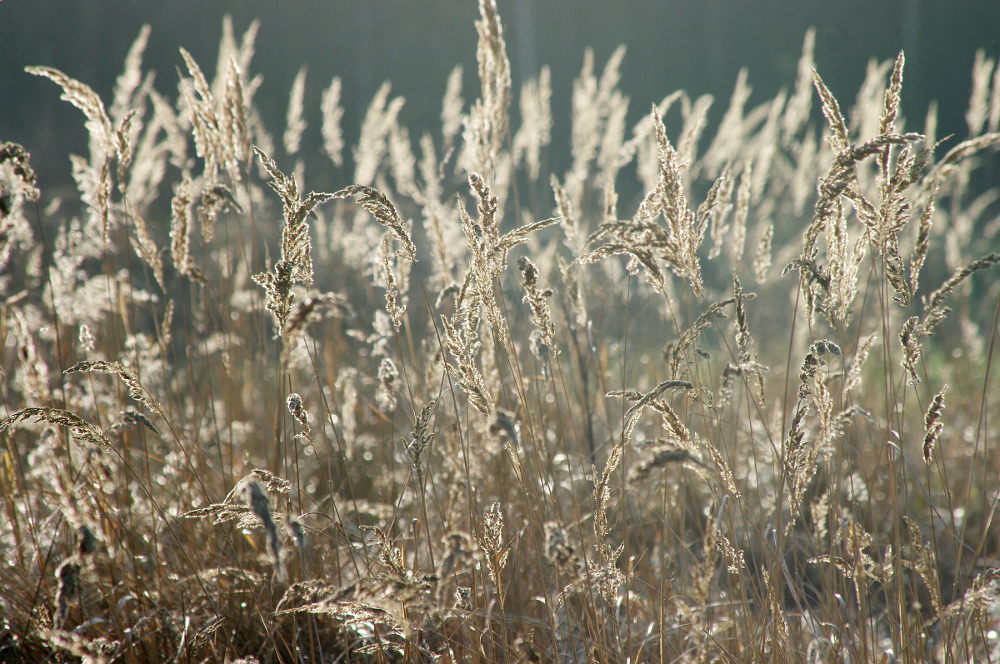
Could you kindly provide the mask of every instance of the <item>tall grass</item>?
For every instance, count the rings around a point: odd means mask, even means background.
[[[967,137],[946,151],[936,139],[936,108],[913,133],[899,114],[905,58],[870,65],[864,85],[846,114],[813,67],[813,32],[807,33],[796,79],[773,99],[750,109],[748,74],[741,71],[723,122],[706,136],[711,97],[670,93],[633,127],[626,122],[630,100],[618,87],[622,48],[601,69],[589,51],[573,88],[572,165],[566,173],[545,173],[552,124],[548,68],[514,91],[500,17],[492,0],[480,0],[478,97],[464,102],[459,68],[448,81],[440,132],[410,136],[388,82],[373,97],[352,154],[345,153],[339,78],[322,94],[322,150],[339,167],[354,168],[353,186],[329,194],[302,169],[303,132],[315,114],[302,106],[308,71],[295,78],[280,144],[264,126],[253,102],[260,80],[251,74],[256,24],[239,40],[226,21],[213,79],[184,49],[177,98],[159,93],[141,63],[149,29],[138,35],[109,106],[85,84],[47,67],[27,71],[51,79],[87,119],[89,155],[71,157],[80,203],[39,202],[28,153],[10,142],[0,149],[0,325],[3,411],[0,416],[0,661],[174,662],[848,662],[979,662],[999,659],[997,394],[993,357],[1000,298],[996,278],[997,190],[989,180],[1000,138],[1000,66],[980,55],[974,66]],[[639,200],[618,200],[633,177],[645,193]]]

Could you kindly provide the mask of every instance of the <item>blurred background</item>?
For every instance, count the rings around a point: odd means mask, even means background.
[[[0,140],[22,143],[31,153],[43,193],[73,186],[67,154],[86,152],[82,113],[61,100],[53,83],[24,73],[25,65],[51,65],[90,85],[108,102],[126,54],[144,22],[153,27],[143,66],[157,71],[156,89],[175,98],[180,45],[189,50],[211,78],[224,14],[232,15],[238,38],[256,17],[262,21],[250,74],[263,74],[264,82],[255,100],[271,133],[281,137],[291,82],[302,64],[308,64],[304,150],[310,187],[328,189],[346,184],[351,171],[340,172],[320,156],[320,94],[334,75],[343,78],[344,132],[349,145],[356,140],[365,108],[382,80],[392,80],[393,92],[407,98],[400,118],[414,136],[439,125],[440,104],[448,74],[457,62],[465,65],[464,99],[477,97],[474,21],[479,11],[473,0],[0,0]],[[772,97],[781,86],[792,87],[805,31],[816,26],[815,61],[822,76],[846,110],[853,102],[870,58],[886,59],[905,49],[906,59],[902,107],[911,130],[921,130],[929,101],[939,100],[938,136],[964,138],[971,69],[976,49],[985,49],[987,57],[1000,57],[1000,3],[996,0],[756,0],[499,0],[516,89],[545,63],[552,69],[554,130],[549,159],[555,173],[569,165],[570,94],[587,46],[593,47],[598,71],[618,44],[628,45],[620,86],[631,99],[629,125],[669,92],[684,87],[693,97],[708,92],[716,97],[710,119],[721,119],[740,68],[746,65],[754,92],[747,107]]]

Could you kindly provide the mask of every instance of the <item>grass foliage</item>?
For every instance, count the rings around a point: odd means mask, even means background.
[[[1000,139],[1000,67],[981,55],[975,62],[966,138],[940,147],[933,106],[917,132],[900,115],[905,60],[874,62],[848,112],[813,68],[813,32],[807,33],[796,80],[774,98],[750,109],[748,75],[741,71],[721,125],[706,134],[712,97],[670,93],[631,127],[619,78],[622,48],[601,68],[589,51],[573,88],[571,168],[547,173],[551,127],[549,69],[513,90],[501,19],[492,0],[480,0],[477,97],[464,101],[459,67],[448,81],[440,132],[410,136],[388,82],[373,97],[350,155],[342,132],[339,78],[323,92],[321,114],[303,107],[307,70],[295,77],[280,143],[263,125],[253,101],[261,80],[250,72],[257,24],[239,39],[226,21],[213,78],[182,48],[176,98],[159,93],[142,63],[147,27],[129,53],[109,106],[84,83],[42,66],[27,71],[51,79],[86,118],[90,154],[70,156],[80,202],[41,205],[27,152],[10,142],[0,148],[0,390],[0,661],[111,662],[850,662],[982,662],[1000,659],[997,381],[992,366],[997,316],[995,155]],[[353,185],[331,193],[306,192],[303,131],[321,116],[322,151]],[[619,200],[618,192],[640,188],[637,200]]]

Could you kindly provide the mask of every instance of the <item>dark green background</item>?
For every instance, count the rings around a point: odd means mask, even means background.
[[[387,78],[408,99],[401,116],[415,137],[425,128],[436,127],[447,74],[456,62],[465,63],[465,99],[477,96],[474,21],[479,12],[475,0],[369,0],[326,2],[318,0],[1,0],[0,5],[0,140],[22,142],[31,152],[44,189],[70,185],[67,153],[87,150],[81,113],[61,100],[54,84],[24,74],[23,67],[34,64],[53,66],[93,86],[107,102],[127,51],[144,22],[153,27],[144,65],[158,70],[157,89],[175,97],[179,46],[185,46],[211,74],[224,14],[231,14],[240,35],[254,17],[263,19],[251,73],[262,73],[265,81],[256,98],[270,131],[280,140],[290,83],[302,62],[308,64],[306,149],[311,188],[344,185],[351,173],[338,173],[318,155],[320,92],[336,74],[344,81],[345,134],[349,143],[356,140],[362,112],[379,84]],[[821,73],[846,110],[851,106],[870,57],[890,58],[904,48],[907,58],[902,111],[919,131],[930,99],[940,102],[939,137],[951,133],[963,138],[974,51],[983,47],[991,58],[1000,55],[1000,0],[805,1],[685,0],[499,0],[516,85],[544,64],[552,66],[554,133],[551,163],[557,173],[567,166],[571,82],[579,72],[585,47],[593,46],[599,67],[618,44],[628,45],[621,86],[631,98],[630,121],[648,111],[650,103],[678,88],[717,96],[712,117],[718,120],[725,108],[739,68],[747,65],[754,90],[751,105],[774,95],[781,86],[793,86],[803,35],[809,26],[817,27],[816,62]]]

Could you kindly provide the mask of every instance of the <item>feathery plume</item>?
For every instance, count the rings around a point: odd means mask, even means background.
[[[90,137],[90,147],[92,160],[96,160],[98,156],[107,157],[114,154],[114,133],[111,121],[100,98],[94,90],[80,81],[71,78],[60,71],[49,67],[25,67],[27,73],[48,78],[63,88],[63,93],[60,98],[72,104],[81,110],[87,118],[86,129]]]
[[[299,150],[302,134],[308,124],[302,117],[307,67],[303,65],[299,70],[292,85],[286,119],[286,127],[283,138],[286,155],[295,155]]]
[[[774,224],[770,223],[765,228],[758,241],[756,249],[753,267],[755,277],[758,283],[763,283],[767,280],[767,275],[772,263],[772,243],[774,231]]]
[[[391,244],[392,234],[388,232],[384,234],[380,247],[382,258],[382,270],[385,281],[385,288],[386,310],[392,321],[393,327],[398,334],[406,308],[405,295],[402,303],[396,279],[393,272]],[[407,260],[396,255],[398,263]]]
[[[302,431],[294,436],[295,438],[305,440],[310,451],[315,452],[312,441],[312,428],[310,423],[309,414],[303,404],[301,396],[297,393],[290,393],[286,399],[286,406],[289,412],[300,426]]]
[[[812,100],[813,87],[812,82],[813,61],[816,31],[814,27],[807,30],[803,42],[802,55],[798,63],[798,71],[795,89],[785,108],[785,112],[782,118],[782,144],[787,147],[791,144],[794,137],[803,125],[808,121]]]
[[[944,385],[931,401],[924,418],[925,437],[923,443],[923,458],[926,464],[930,464],[933,458],[933,451],[943,429],[943,424],[940,420],[944,406],[944,397],[949,386]]]
[[[153,271],[154,278],[162,291],[167,292],[164,280],[163,264],[160,251],[155,242],[149,233],[145,220],[139,215],[133,212],[132,217],[136,241],[135,249],[138,256],[145,261]]]
[[[463,68],[461,64],[456,64],[448,78],[445,95],[443,99],[441,116],[442,124],[443,149],[446,154],[450,151],[455,137],[461,129],[465,121],[463,113],[464,101],[461,95]]]
[[[89,163],[77,157],[72,158],[73,174],[81,193],[81,201],[88,207],[90,224],[96,234],[106,235],[111,221],[111,200],[112,186],[110,176],[110,162],[115,152],[115,134],[111,121],[99,96],[88,86],[51,67],[25,67],[27,73],[48,78],[64,89],[60,98],[71,103],[82,111],[87,119],[85,126],[90,138],[89,143],[90,159]]]
[[[18,423],[32,419],[36,422],[45,422],[66,427],[78,442],[109,450],[115,449],[112,443],[100,428],[88,422],[78,415],[63,409],[36,407],[30,407],[19,410],[0,420],[0,432],[11,429]]]
[[[334,76],[330,85],[322,94],[321,110],[323,120],[322,127],[322,134],[324,141],[324,150],[327,155],[338,168],[343,165],[343,153],[344,143],[341,126],[341,120],[345,109],[340,105],[341,89],[341,78]]]
[[[386,105],[392,85],[386,80],[381,86],[371,101],[362,124],[358,145],[353,150],[355,166],[354,181],[361,186],[367,187],[372,184],[387,152],[388,148],[386,140],[405,101],[404,97],[396,97]]]
[[[502,27],[495,0],[479,0],[480,19],[475,22],[479,37],[477,48],[478,69],[481,88],[480,95],[465,121],[464,141],[468,154],[463,161],[468,172],[481,174],[490,187],[496,184],[500,153],[508,132],[511,77]]]
[[[171,228],[170,232],[171,244],[171,254],[175,268],[181,275],[190,275],[195,268],[191,256],[190,241],[191,231],[190,210],[192,202],[192,183],[189,175],[185,173],[181,181],[177,186],[175,193],[171,201]]]
[[[849,367],[843,390],[845,396],[856,388],[861,384],[861,371],[872,347],[878,338],[876,334],[872,334],[860,341],[857,348],[854,358]]]
[[[135,372],[132,368],[125,366],[118,362],[92,361],[80,362],[65,370],[64,373],[85,372],[93,371],[117,375],[126,385],[130,398],[140,403],[152,411],[162,416],[161,407],[141,385]]]
[[[504,545],[504,516],[499,502],[494,502],[486,510],[483,515],[483,535],[477,538],[480,547],[485,555],[485,560],[490,577],[497,589],[497,593],[502,604],[504,596],[504,579],[502,574],[507,565],[509,554],[509,546]]]
[[[554,344],[555,329],[547,299],[553,294],[551,289],[541,289],[538,283],[538,269],[531,260],[523,256],[517,259],[518,268],[521,273],[524,287],[526,293],[523,299],[529,306],[532,312],[532,320],[540,335],[539,339],[542,346],[546,351],[546,359],[549,353],[557,354],[558,350]]]
[[[377,222],[388,228],[400,245],[397,251],[397,256],[416,262],[416,249],[406,224],[401,219],[393,203],[379,190],[356,183],[329,196],[333,198],[347,198],[353,196],[359,196],[357,202],[374,217]]]
[[[538,77],[528,80],[522,87],[520,98],[520,108],[522,123],[513,140],[513,158],[515,166],[520,165],[522,158],[526,164],[529,177],[534,181],[538,179],[540,166],[540,153],[542,148],[550,143],[552,122],[550,106],[551,92],[550,70],[548,66],[543,66]]]
[[[304,200],[299,198],[298,186],[294,177],[289,177],[279,170],[275,162],[269,158],[258,148],[254,146],[254,151],[271,177],[269,185],[282,199],[285,224],[282,231],[280,260],[274,264],[274,271],[253,275],[252,280],[265,289],[267,296],[266,308],[273,314],[277,323],[276,336],[281,336],[291,312],[294,298],[291,288],[294,282],[300,282],[309,287],[313,282],[313,273],[309,225],[306,220],[310,212],[319,205],[337,197],[337,194],[310,192]]]
[[[396,384],[399,374],[394,362],[389,357],[384,357],[382,360],[378,370],[378,385],[376,399],[379,410],[386,413],[390,413],[395,410],[397,403],[395,394]]]
[[[995,61],[991,58],[986,58],[984,48],[976,51],[972,75],[972,90],[970,96],[968,109],[965,115],[970,138],[980,136],[990,116],[990,83]]]
[[[142,82],[142,58],[147,45],[151,29],[148,24],[144,24],[128,52],[122,73],[117,78],[114,90],[112,105],[107,113],[114,124],[121,125],[123,119],[130,109],[136,107],[134,95]]]
[[[610,241],[576,260],[582,263],[594,262],[612,255],[626,255],[630,257],[629,268],[633,274],[642,266],[656,291],[666,295],[665,277],[659,266],[659,261],[664,261],[677,276],[688,281],[695,295],[701,300],[703,293],[702,273],[697,251],[703,239],[710,216],[705,208],[698,216],[688,205],[682,175],[685,166],[667,138],[665,128],[655,106],[653,114],[660,160],[660,177],[656,190],[647,193],[631,222],[614,221],[602,223],[598,231],[589,238],[588,245],[608,237]],[[658,225],[655,220],[662,214],[665,220],[665,226]],[[723,186],[718,180],[712,189],[718,192]],[[713,194],[708,200],[717,200]]]
[[[405,450],[413,465],[417,480],[417,486],[422,488],[424,477],[423,453],[430,441],[433,434],[428,431],[428,426],[437,402],[432,399],[423,406],[414,423],[409,442],[403,441]]]

